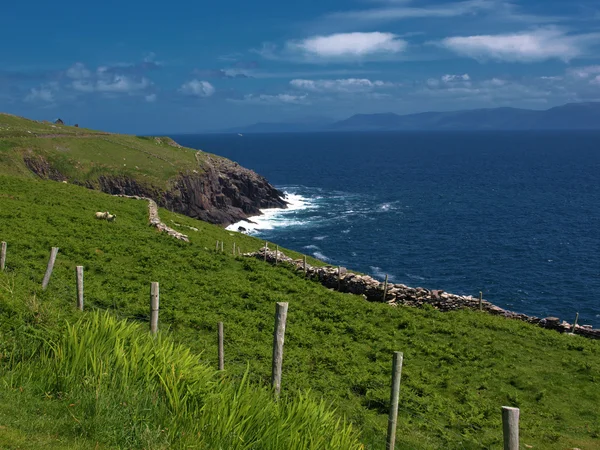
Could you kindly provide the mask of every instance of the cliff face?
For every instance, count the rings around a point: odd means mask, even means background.
[[[283,193],[276,189],[263,177],[229,160],[209,156],[205,156],[199,169],[180,173],[175,177],[170,179],[167,188],[159,188],[139,181],[129,176],[109,175],[101,175],[94,179],[83,181],[68,178],[57,170],[45,159],[39,155],[24,157],[25,165],[34,173],[42,178],[58,181],[66,181],[102,191],[114,195],[126,195],[150,197],[160,206],[175,212],[215,224],[228,225],[243,219],[260,214],[260,208],[284,208],[288,205],[283,198]]]

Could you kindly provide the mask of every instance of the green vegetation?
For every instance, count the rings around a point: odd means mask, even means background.
[[[231,256],[233,242],[246,253],[264,245],[259,240],[160,209],[161,220],[190,237],[190,244],[176,240],[147,225],[147,202],[113,197],[70,184],[38,180],[28,169],[24,160],[54,169],[70,180],[96,185],[99,174],[126,178],[153,190],[166,190],[175,175],[203,168],[204,153],[176,146],[170,139],[118,135],[46,123],[0,114],[0,239],[8,242],[7,270],[0,274],[0,448],[221,448],[225,449],[352,448],[384,449],[392,351],[404,351],[397,449],[501,449],[501,405],[520,407],[522,444],[545,449],[600,448],[600,343],[472,311],[441,313],[431,308],[414,309],[367,303],[360,297],[333,292],[285,267],[272,267],[259,260]],[[285,345],[282,400],[273,403],[269,389],[274,302],[290,303]],[[161,290],[160,335],[154,340],[147,334],[150,281],[159,281]],[[75,265],[85,266],[85,314],[75,310]],[[225,322],[225,374],[216,373],[216,325]],[[50,250],[54,246],[61,247],[48,291],[39,289]],[[114,224],[94,219],[94,212],[107,210],[118,216]],[[216,240],[225,241],[225,253],[214,251]],[[284,250],[290,257],[301,258],[299,253]]]
[[[9,389],[20,389],[66,404],[73,421],[65,427],[70,433],[122,448],[278,449],[357,449],[361,448],[351,427],[343,425],[325,406],[324,402],[317,403],[308,395],[295,395],[275,402],[267,389],[250,386],[245,376],[237,385],[205,365],[198,363],[198,357],[186,348],[160,336],[154,340],[140,325],[117,319],[109,313],[96,311],[85,316],[76,323],[54,333],[52,338],[39,341],[29,339],[30,347],[25,346],[23,337],[18,341],[17,352],[8,353],[5,378]]]
[[[310,429],[332,430],[344,415],[359,432],[366,449],[384,449],[392,351],[404,351],[397,449],[501,449],[500,405],[520,406],[522,443],[541,449],[600,448],[600,343],[472,311],[441,313],[432,309],[395,308],[366,302],[359,297],[333,292],[283,267],[272,267],[259,260],[232,257],[231,250],[234,240],[245,252],[260,248],[261,241],[162,210],[162,220],[190,236],[191,243],[180,242],[147,226],[147,202],[114,197],[68,184],[0,176],[0,239],[8,242],[7,271],[0,276],[0,448],[100,448],[159,448],[168,444],[184,447],[191,442],[201,448],[201,442],[186,435],[203,422],[194,402],[210,405],[205,414],[219,414],[216,398],[231,399],[240,388],[239,404],[276,425],[292,416]],[[274,305],[278,301],[289,301],[283,380],[284,403],[277,409],[269,402],[265,388],[269,384]],[[146,336],[150,281],[161,282],[160,339],[154,342]],[[209,368],[216,368],[216,322],[225,322],[226,379],[222,382]],[[75,311],[75,265],[85,265],[85,314]],[[171,366],[189,388],[172,397],[159,380]],[[51,246],[61,247],[48,291],[41,291],[40,286]],[[273,442],[274,428],[247,429],[240,421],[241,430],[253,439],[261,433]],[[226,430],[213,420],[205,439],[222,439]],[[118,214],[114,224],[94,219],[95,210]],[[164,355],[164,365],[151,368],[141,355],[152,358]],[[337,410],[333,419],[319,402],[320,397]],[[215,240],[225,241],[225,254],[214,252]],[[260,444],[246,447],[241,443],[238,448],[275,448]],[[124,357],[107,349],[125,348]],[[186,407],[189,414],[166,414]],[[314,435],[334,439],[332,431]],[[338,437],[352,439],[341,427]],[[148,402],[155,402],[155,412],[148,412]]]
[[[34,177],[23,163],[23,157],[41,157],[65,177],[82,182],[95,182],[99,174],[126,177],[135,180],[142,185],[166,189],[169,180],[181,172],[186,173],[192,170],[203,170],[202,160],[208,154],[179,146],[169,138],[140,137],[105,133],[81,128],[38,122],[5,114],[0,114],[0,174]]]

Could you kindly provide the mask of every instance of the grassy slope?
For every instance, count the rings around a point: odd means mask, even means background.
[[[68,126],[43,123],[0,113],[0,174],[33,176],[24,165],[22,159],[23,154],[31,153],[43,156],[65,176],[82,181],[95,179],[100,171],[104,174],[125,175],[147,185],[151,184],[161,188],[167,187],[168,180],[179,173],[202,169],[202,159],[206,154],[195,150],[173,146],[168,138],[159,139],[106,133]]]
[[[86,308],[110,308],[123,317],[147,321],[149,281],[161,282],[161,324],[175,339],[202,353],[202,360],[216,366],[215,323],[225,321],[226,371],[240,377],[248,363],[252,379],[269,383],[274,301],[290,302],[284,364],[283,387],[287,390],[312,388],[360,426],[367,449],[384,447],[391,353],[399,349],[405,356],[401,395],[398,448],[501,448],[500,405],[520,406],[522,443],[545,449],[600,448],[600,389],[600,343],[563,335],[520,323],[469,311],[446,313],[366,303],[360,297],[332,292],[281,267],[271,267],[257,260],[238,259],[214,252],[215,239],[224,240],[230,252],[233,240],[245,251],[258,249],[260,241],[161,210],[164,222],[181,224],[180,230],[190,235],[191,244],[179,242],[147,226],[146,202],[117,198],[71,185],[0,177],[0,240],[9,241],[8,273],[1,278],[0,297],[8,295],[16,286],[28,292],[36,290],[36,300],[52,312],[51,322],[74,315],[74,266],[85,264]],[[22,416],[37,419],[36,407],[48,412],[59,407],[24,397],[27,393],[0,391],[0,417],[8,418],[16,400],[28,406]],[[10,433],[0,428],[0,444],[12,435],[49,440],[65,416],[59,422],[40,431],[14,419]],[[61,248],[48,292],[38,290],[51,246]],[[117,223],[96,221],[93,212],[106,209],[118,215]],[[196,233],[185,225],[200,229]]]

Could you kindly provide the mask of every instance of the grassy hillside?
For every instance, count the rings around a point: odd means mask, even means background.
[[[44,123],[6,114],[0,114],[0,174],[9,174],[33,176],[23,163],[23,155],[41,155],[64,175],[81,181],[94,180],[99,173],[117,175],[135,179],[142,183],[166,188],[169,179],[181,172],[188,172],[192,170],[201,170],[204,153],[181,147],[168,138],[155,138],[113,134],[63,125]]]
[[[191,243],[179,242],[148,227],[146,202],[113,197],[67,184],[0,176],[0,239],[8,242],[7,273],[0,274],[1,342],[9,342],[19,330],[61,329],[65,319],[76,322],[74,266],[85,265],[85,310],[106,310],[147,327],[150,281],[161,282],[161,325],[166,338],[190,348],[200,362],[216,368],[216,322],[225,322],[226,372],[239,381],[247,369],[251,382],[269,384],[274,302],[289,301],[283,380],[284,395],[311,388],[313,395],[331,403],[357,426],[367,449],[384,448],[392,351],[404,351],[405,360],[401,391],[397,449],[501,448],[500,405],[520,406],[522,443],[543,449],[600,448],[599,343],[472,311],[442,313],[429,309],[392,308],[386,305],[367,303],[359,297],[330,291],[315,282],[303,279],[284,267],[271,267],[258,260],[235,258],[230,254],[234,240],[244,251],[257,250],[262,244],[259,240],[161,210],[162,220],[190,236]],[[2,358],[0,413],[0,442],[40,442],[38,448],[58,434],[78,448],[97,442],[110,448],[115,443],[91,426],[74,427],[67,399],[14,388],[15,371]],[[39,288],[51,246],[61,247],[49,289],[43,293]],[[118,214],[115,224],[93,219],[94,212],[104,210]],[[226,242],[226,254],[214,253],[216,238]],[[24,304],[26,323],[12,318],[23,316],[13,304]],[[24,405],[14,417],[15,404]],[[54,418],[45,426],[44,417]]]

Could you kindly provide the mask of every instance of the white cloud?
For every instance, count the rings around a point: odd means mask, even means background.
[[[138,81],[122,75],[113,75],[115,76],[105,79],[99,79],[96,84],[95,89],[97,92],[118,93],[131,93],[144,90],[153,84],[148,79],[144,78]]]
[[[441,79],[442,79],[443,82],[448,83],[458,81],[470,81],[470,77],[467,73],[460,75],[449,74],[443,75]]]
[[[40,102],[51,103],[55,101],[54,95],[54,91],[51,87],[47,86],[42,86],[38,88],[31,88],[29,92],[26,96],[24,100],[27,102]]]
[[[600,35],[596,34],[576,35],[567,35],[564,31],[554,28],[544,28],[538,30],[509,34],[468,36],[464,37],[450,37],[442,40],[440,44],[458,54],[480,60],[492,60],[512,62],[534,62],[555,59],[567,61],[585,54],[590,43],[599,39]]]
[[[190,81],[185,83],[180,87],[179,91],[186,95],[198,97],[209,97],[213,95],[216,91],[213,85],[207,81],[197,80],[199,79],[194,79]]]
[[[360,10],[340,12],[329,14],[326,18],[337,21],[376,22],[382,22],[407,19],[424,18],[448,18],[494,10],[504,3],[486,0],[465,0],[467,1],[453,2],[425,7],[415,7],[407,6],[403,5],[410,2],[384,2],[390,4],[383,7]]]
[[[76,80],[71,83],[71,87],[77,91],[82,92],[90,93],[95,91],[95,84],[92,82],[77,80]]]
[[[67,76],[73,80],[69,86],[76,91],[84,93],[91,93],[95,92],[113,94],[129,94],[142,93],[154,84],[145,77],[141,78],[115,73],[107,67],[103,66],[98,67],[94,73],[90,72],[82,63],[77,63],[67,70]]]
[[[93,92],[130,94],[145,90],[153,84],[147,78],[144,78],[137,80],[121,75],[115,75],[110,77],[102,76],[103,77],[94,81],[88,81],[76,80],[71,83],[72,88],[80,92],[89,93]]]
[[[285,94],[278,94],[274,95],[268,94],[248,94],[244,95],[243,99],[229,99],[229,101],[239,103],[262,104],[268,105],[279,104],[308,104],[308,94],[296,95],[284,93]]]
[[[591,81],[590,79],[590,84],[596,85],[600,85],[600,75],[596,75]]]
[[[157,95],[155,94],[148,94],[150,95],[146,95],[145,98],[146,101],[151,103],[156,101],[157,97]]]
[[[423,97],[435,102],[459,101],[469,103],[474,102],[488,104],[489,106],[510,105],[515,102],[545,102],[552,95],[553,91],[545,87],[541,87],[539,82],[532,82],[532,80],[510,81],[494,77],[486,80],[473,80],[448,83],[444,83],[437,79],[431,79],[424,83],[423,88],[416,90],[409,94],[413,98]]]
[[[398,38],[395,34],[378,32],[354,32],[352,33],[341,33],[322,36],[315,36],[297,41],[289,41],[286,45],[286,50],[293,54],[300,54],[308,57],[324,59],[360,59],[371,55],[394,54],[402,52],[407,48],[407,41]]]
[[[443,84],[447,85],[460,86],[471,86],[471,81],[470,83],[471,77],[466,73],[464,74],[447,74],[443,75],[440,79],[434,78],[429,78],[426,82],[427,85],[432,88],[436,88]]]
[[[91,77],[91,72],[87,69],[83,63],[77,62],[70,67],[66,72],[67,77],[77,80]]]
[[[444,0],[421,1],[399,0],[364,0],[362,4],[371,4],[366,9],[344,10],[327,14],[316,20],[313,24],[314,29],[335,31],[364,29],[388,22],[409,21],[429,21],[428,27],[449,27],[455,29],[468,21],[475,21],[477,26],[484,22],[491,24],[505,23],[552,24],[572,20],[573,16],[553,16],[536,13],[529,13],[524,10],[526,2],[517,2],[513,0],[464,0],[460,1]]]
[[[347,79],[342,79],[328,80],[324,79],[318,80],[296,79],[290,81],[290,85],[296,89],[313,92],[338,92],[342,93],[361,92],[368,92],[378,88],[393,87],[393,83],[386,82],[378,80],[372,81],[368,79],[349,78]]]
[[[584,79],[588,78],[596,74],[600,74],[600,65],[595,65],[591,66],[579,67],[569,69],[568,74],[574,77]]]
[[[483,81],[482,84],[485,86],[499,87],[504,86],[509,83],[508,82],[508,81],[493,77],[492,79]]]

